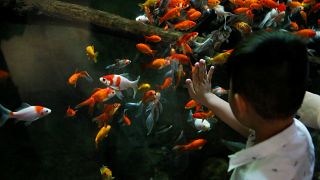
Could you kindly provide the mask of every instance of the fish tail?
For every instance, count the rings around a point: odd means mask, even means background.
[[[89,74],[87,71],[83,71],[84,76],[87,81],[92,82],[93,80],[93,79]]]
[[[113,64],[106,66],[105,69],[110,69],[115,67],[115,64]]]
[[[1,128],[10,117],[10,113],[12,112],[0,104],[0,114],[1,112],[0,116],[1,114],[0,121],[0,126]]]
[[[171,149],[175,151],[180,151],[180,152],[188,150],[187,149],[185,145],[176,145]]]
[[[142,11],[144,8],[144,4],[140,3],[138,5],[141,9]]]
[[[140,79],[140,76],[138,76],[138,77],[134,82],[133,80],[132,87],[134,92],[133,97],[134,98],[135,98],[138,88],[138,83]]]
[[[99,53],[97,51],[94,55],[94,59],[93,57],[94,63],[97,63],[97,58]]]
[[[90,105],[89,106],[92,104],[94,105],[94,99],[90,97],[91,98],[89,98],[86,100],[82,102],[75,107],[75,109],[78,109],[84,106]]]

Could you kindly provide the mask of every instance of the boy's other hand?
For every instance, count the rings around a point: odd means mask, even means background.
[[[192,80],[187,78],[186,82],[189,94],[196,102],[206,106],[207,103],[209,99],[213,94],[211,92],[211,81],[214,69],[212,65],[207,73],[206,67],[205,60],[201,59],[200,61],[195,64],[194,72],[192,72]]]

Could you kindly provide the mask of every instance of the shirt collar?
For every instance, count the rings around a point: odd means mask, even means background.
[[[255,145],[251,147],[246,146],[248,147],[247,148],[229,156],[229,165],[228,172],[236,168],[267,156],[267,155],[271,154],[276,151],[280,148],[284,146],[289,142],[296,136],[297,130],[296,121],[299,121],[295,119],[294,119],[293,123],[290,126],[279,133],[266,140]],[[253,135],[249,136],[248,141],[251,141],[253,136],[251,136]]]

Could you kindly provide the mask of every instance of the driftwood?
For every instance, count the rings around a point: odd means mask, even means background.
[[[95,25],[104,29],[105,30],[116,33],[128,38],[140,38],[146,35],[156,34],[162,37],[164,42],[171,42],[177,40],[182,34],[181,32],[169,31],[171,30],[166,31],[158,27],[141,23],[134,20],[130,20],[107,12],[98,10],[83,6],[65,2],[52,0],[2,0],[0,3],[0,7],[6,7],[14,9],[17,13],[21,14],[32,13],[42,14],[48,16],[60,19],[74,22],[85,23],[89,23]]]

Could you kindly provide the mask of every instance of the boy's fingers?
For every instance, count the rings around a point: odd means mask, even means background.
[[[193,82],[198,83],[199,81],[199,63],[197,63],[199,62],[195,63],[194,71],[192,73],[192,78]]]
[[[214,70],[214,66],[211,66],[208,73],[208,82],[211,83],[212,78]]]
[[[195,96],[195,90],[194,92],[193,81],[192,83],[191,79],[186,79],[186,83],[188,90],[190,96],[193,97]]]
[[[206,60],[200,59],[199,64],[199,80],[202,81],[206,80],[207,76],[206,78],[207,75],[206,74],[206,66],[205,61]]]

